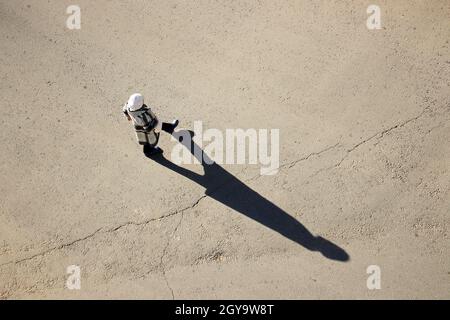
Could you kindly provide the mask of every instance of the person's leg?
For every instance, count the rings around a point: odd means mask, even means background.
[[[170,134],[172,134],[173,133],[175,128],[178,126],[179,122],[178,120],[174,120],[170,123],[164,122],[161,123],[161,130],[166,132]]]

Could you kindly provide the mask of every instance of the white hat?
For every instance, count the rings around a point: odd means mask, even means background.
[[[144,98],[141,94],[137,93],[131,95],[127,103],[127,109],[130,111],[135,111],[141,108],[143,108],[142,107],[144,103]]]

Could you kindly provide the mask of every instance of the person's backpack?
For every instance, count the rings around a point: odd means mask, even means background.
[[[130,111],[128,110],[129,115],[133,118],[135,125],[135,126],[140,127],[145,130],[151,130],[155,128],[158,123],[158,120],[155,114],[144,104],[143,107],[135,111]]]

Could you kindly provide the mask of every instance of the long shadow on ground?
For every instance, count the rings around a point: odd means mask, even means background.
[[[343,249],[331,242],[319,236],[315,236],[303,225],[293,217],[249,187],[210,159],[199,147],[192,139],[193,135],[192,131],[180,130],[172,135],[183,144],[199,161],[202,164],[204,171],[203,175],[198,174],[177,165],[168,160],[162,155],[149,156],[150,159],[197,183],[205,188],[205,195],[206,195],[258,222],[309,250],[319,252],[324,256],[330,259],[344,262],[349,260],[349,255]]]

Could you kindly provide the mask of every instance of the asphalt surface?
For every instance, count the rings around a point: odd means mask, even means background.
[[[450,104],[449,3],[445,1],[380,1],[382,30],[367,30],[367,1],[77,1],[81,9],[81,30],[66,29],[68,1],[0,1],[0,55],[1,131],[0,158],[0,299],[91,298],[226,298],[230,299],[249,298],[370,298],[450,298]],[[179,130],[192,130],[194,121],[202,121],[204,128],[280,129],[280,169],[275,175],[261,175],[259,164],[174,165],[170,154],[177,142],[162,132],[160,145],[165,151],[163,157],[151,159],[144,156],[131,127],[121,113],[122,104],[133,92],[141,92],[160,119],[180,118]],[[67,266],[81,267],[81,290],[67,289]],[[379,266],[381,289],[369,290],[367,267]]]

